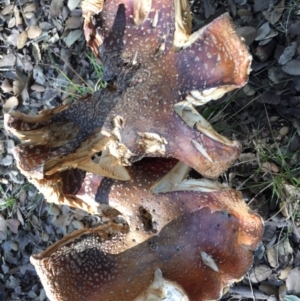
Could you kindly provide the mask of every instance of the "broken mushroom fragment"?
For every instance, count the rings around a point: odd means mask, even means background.
[[[83,229],[66,236],[43,252],[32,256],[31,260],[38,272],[47,294],[51,301],[94,301],[104,300],[108,301],[183,300],[197,301],[218,299],[229,285],[243,277],[252,264],[253,254],[262,236],[262,219],[248,208],[241,197],[241,193],[219,184],[206,180],[207,188],[202,180],[192,180],[191,191],[176,191],[175,181],[170,192],[154,195],[149,192],[153,182],[157,182],[172,167],[179,173],[186,173],[186,168],[181,164],[176,167],[176,161],[150,158],[142,160],[128,169],[131,179],[127,182],[118,181],[88,173],[82,174],[81,181],[77,181],[77,192],[74,196],[81,198],[87,202],[96,202],[105,208],[107,218],[110,210],[113,214],[104,225],[91,229]],[[66,194],[75,188],[68,185],[69,178],[66,171],[61,178]],[[78,179],[75,172],[84,173],[76,169],[68,171]],[[187,188],[190,180],[185,180]]]
[[[16,147],[15,154],[19,167],[25,175],[35,181],[71,168],[77,168],[121,180],[129,180],[125,167],[143,157],[172,157],[184,162],[206,177],[216,178],[233,163],[240,153],[240,144],[219,135],[194,107],[220,97],[228,91],[241,87],[247,82],[251,59],[246,47],[236,33],[228,14],[224,14],[196,32],[191,31],[191,18],[187,1],[183,0],[115,0],[97,1],[87,0],[83,2],[84,32],[88,44],[104,65],[104,78],[109,86],[76,103],[41,112],[38,116],[30,116],[14,112],[6,116],[6,129],[21,139],[24,143]],[[62,131],[53,138],[49,138],[48,132],[64,123]],[[103,153],[96,163],[93,158],[99,152]]]

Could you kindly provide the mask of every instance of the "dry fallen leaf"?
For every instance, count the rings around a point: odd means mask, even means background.
[[[22,24],[23,24],[23,20],[20,14],[20,11],[19,11],[17,6],[15,6],[14,9],[14,16],[16,21],[15,23],[17,24],[15,24],[17,27]]]
[[[76,30],[72,31],[63,39],[65,43],[68,47],[71,47],[73,44],[74,43],[81,37],[83,33],[81,29]]]
[[[18,37],[17,43],[17,47],[18,49],[22,49],[25,45],[28,39],[28,36],[26,31],[24,30]]]
[[[15,56],[11,53],[8,54],[3,56],[0,60],[0,68],[3,67],[10,67],[14,66],[16,60]]]
[[[300,267],[295,267],[297,268],[292,269],[289,274],[286,280],[286,285],[288,294],[300,295]]]
[[[7,219],[7,225],[11,231],[12,232],[16,234],[18,233],[18,228],[20,224],[19,220],[15,219]]]
[[[24,85],[21,81],[17,80],[16,79],[13,83],[13,92],[15,96],[18,95],[20,95],[21,94],[23,89],[24,89]]]
[[[16,21],[14,17],[13,17],[9,20],[8,24],[8,28],[12,28],[15,27],[16,22],[14,21]]]
[[[280,170],[279,169],[276,164],[275,164],[271,162],[264,162],[262,165],[261,171],[264,172],[272,173],[276,173]]]
[[[4,93],[9,93],[13,91],[13,89],[11,85],[8,80],[9,79],[4,79],[1,85],[1,88]]]
[[[282,70],[286,73],[290,75],[300,75],[300,61],[295,59],[290,61],[286,64],[287,65],[282,66]]]
[[[83,18],[79,17],[72,17],[68,18],[65,22],[65,30],[68,29],[75,29],[79,28],[82,24],[83,22]]]
[[[3,111],[5,112],[9,112],[11,110],[15,109],[18,105],[19,104],[18,101],[17,97],[13,96],[9,98],[5,101],[5,102],[3,106]]]
[[[28,38],[33,39],[37,38],[38,37],[42,34],[42,30],[36,25],[34,26],[30,26],[27,31],[28,37]]]
[[[50,15],[53,17],[57,17],[61,12],[64,4],[63,1],[59,0],[53,0],[51,1],[50,10]]]
[[[259,40],[265,39],[266,36],[270,33],[271,29],[268,22],[264,23],[259,29],[258,27],[257,33],[257,37],[254,39],[257,41],[261,41]]]
[[[23,226],[24,224],[24,220],[19,208],[17,208],[17,215],[18,219]]]
[[[78,7],[81,1],[82,0],[68,0],[68,4],[67,4],[70,11],[74,10],[77,6]]]
[[[31,86],[30,89],[37,92],[44,92],[45,91],[45,87],[41,85],[35,84]]]
[[[291,44],[289,47],[285,48],[284,52],[282,54],[279,58],[278,63],[282,65],[284,65],[290,61],[295,54],[296,52],[297,47],[297,43],[296,41],[292,43]]]
[[[252,283],[258,283],[265,280],[266,279],[272,274],[272,269],[266,265],[264,264],[260,264],[262,265],[256,266],[248,273],[250,279]]]
[[[32,12],[34,12],[38,7],[38,3],[36,2],[31,2],[33,3],[28,3],[24,6],[23,11],[23,13]]]
[[[278,22],[282,15],[285,9],[285,1],[283,0],[278,5],[274,7],[269,11],[263,11],[263,14],[268,21],[273,25]]]
[[[41,54],[40,49],[38,43],[32,43],[32,52],[34,59],[35,57],[36,63],[37,63],[41,61]]]
[[[1,241],[6,238],[7,230],[7,223],[3,216],[1,214],[0,216],[0,241]]]
[[[9,5],[2,10],[1,13],[3,16],[7,15],[11,13],[12,13],[12,12],[14,8],[14,4],[10,4],[12,5]]]

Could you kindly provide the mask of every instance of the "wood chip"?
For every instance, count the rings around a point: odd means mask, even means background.
[[[28,39],[28,35],[26,31],[24,30],[18,37],[17,43],[17,47],[18,49],[22,49],[25,45]]]
[[[28,37],[28,38],[33,39],[37,38],[38,37],[42,34],[42,30],[36,25],[34,26],[30,26],[27,31]]]

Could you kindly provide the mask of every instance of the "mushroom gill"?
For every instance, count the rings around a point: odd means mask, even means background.
[[[198,112],[195,107],[221,96],[228,91],[241,87],[247,82],[250,69],[251,58],[245,45],[237,35],[228,14],[224,14],[196,32],[191,31],[191,17],[186,0],[111,0],[103,1],[85,0],[83,4],[84,30],[88,45],[101,60],[104,66],[104,78],[108,83],[108,88],[100,90],[76,103],[43,111],[38,116],[30,116],[13,111],[5,117],[6,130],[21,139],[22,143],[15,148],[15,157],[22,172],[39,187],[41,181],[46,181],[57,173],[72,168],[77,168],[121,180],[129,180],[128,174],[125,167],[143,157],[172,157],[184,162],[206,177],[216,178],[233,163],[240,153],[240,144],[236,141],[231,141],[215,132],[211,126]],[[93,160],[94,155],[103,152],[96,164]],[[53,134],[53,129],[59,127],[62,131]]]
[[[127,169],[132,179],[127,182],[110,179],[76,170],[64,171],[61,177],[66,194],[75,188],[67,185],[71,174],[78,179],[77,173],[82,173],[81,181],[77,181],[76,197],[94,200],[104,207],[108,217],[107,222],[97,228],[79,230],[68,235],[41,253],[32,256],[31,261],[37,270],[50,301],[117,301],[139,301],[186,300],[195,301],[219,299],[227,287],[244,276],[252,264],[253,254],[262,236],[262,219],[250,210],[243,200],[240,193],[227,187],[208,180],[184,180],[186,188],[191,184],[192,191],[180,191],[174,186],[171,193],[150,194],[151,185],[160,179],[172,166],[177,172],[186,172],[185,166],[175,165],[177,161],[151,158],[142,160]]]

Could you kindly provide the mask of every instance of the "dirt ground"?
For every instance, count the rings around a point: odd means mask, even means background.
[[[238,32],[245,40],[253,57],[252,70],[248,84],[241,89],[227,94],[219,100],[211,102],[200,109],[203,116],[223,135],[241,141],[243,148],[242,153],[236,163],[218,179],[243,192],[246,201],[253,210],[261,215],[265,222],[265,232],[254,257],[254,265],[242,281],[232,286],[224,296],[223,300],[269,300],[300,301],[300,219],[299,215],[300,157],[300,1],[252,0],[201,1],[195,0],[191,2],[195,28],[199,28],[224,12],[229,12],[234,21]],[[61,1],[57,0],[49,1],[3,0],[0,4],[0,93],[2,110],[0,114],[0,251],[1,257],[0,280],[0,300],[28,300],[41,301],[48,300],[34,268],[29,261],[30,255],[40,252],[67,234],[86,225],[93,225],[99,221],[83,211],[46,203],[43,197],[17,169],[11,150],[19,142],[4,130],[3,113],[13,109],[33,114],[43,109],[75,101],[78,97],[92,92],[103,84],[99,80],[102,68],[96,66],[86,45],[82,30],[83,19],[79,0]]]

